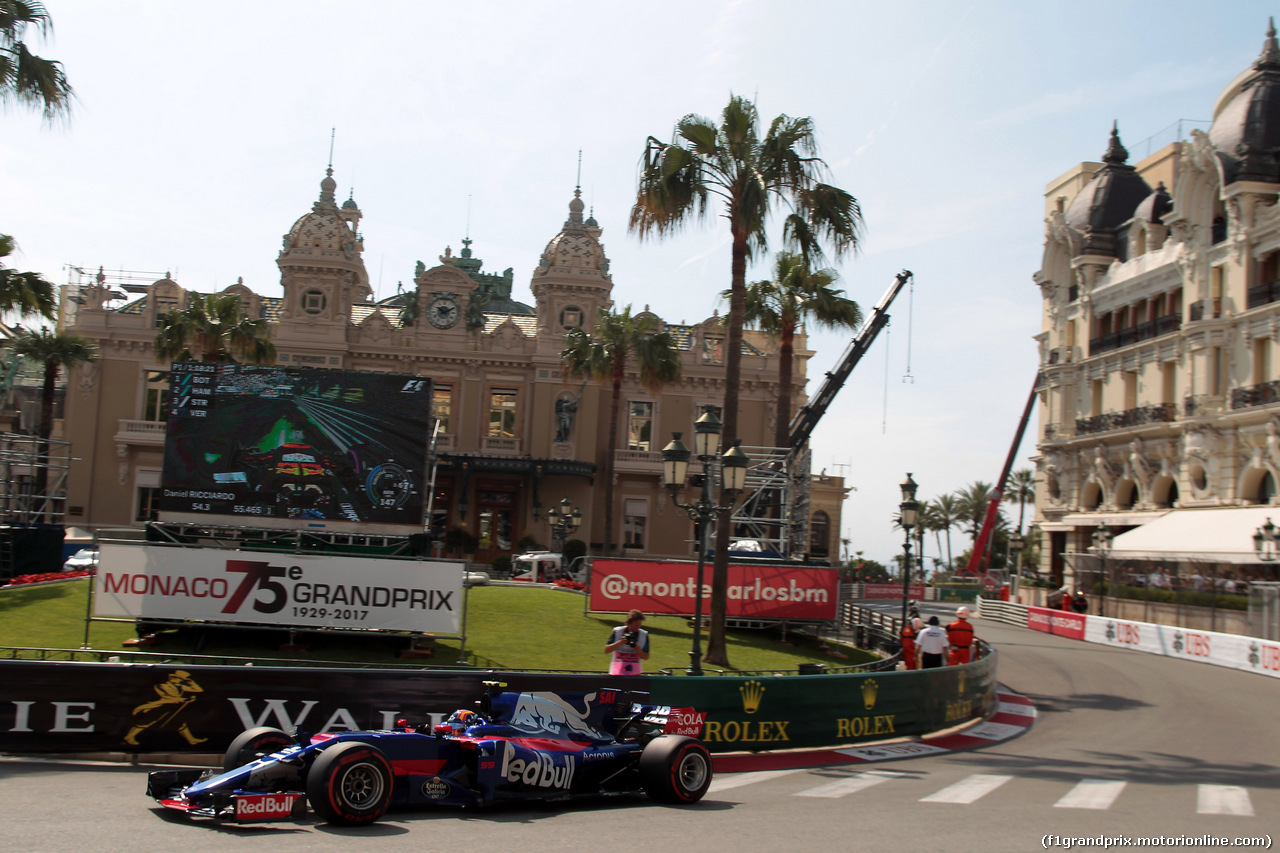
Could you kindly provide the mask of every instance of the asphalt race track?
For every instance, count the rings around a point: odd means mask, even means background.
[[[243,826],[194,823],[164,813],[144,796],[146,768],[55,763],[13,758],[0,761],[0,802],[5,850],[13,853],[136,850],[227,851],[375,850],[380,851],[474,850],[599,851],[606,849],[726,851],[826,851],[911,849],[1014,851],[1042,849],[1046,836],[1128,838],[1184,836],[1235,839],[1280,835],[1280,739],[1276,733],[1276,709],[1280,707],[1280,679],[1078,642],[978,619],[978,634],[999,647],[1001,684],[1036,701],[1040,719],[1025,735],[984,749],[902,761],[719,775],[705,801],[693,807],[658,807],[642,796],[563,808],[501,808],[485,811],[393,812],[379,825],[359,830],[335,829],[311,820]]]

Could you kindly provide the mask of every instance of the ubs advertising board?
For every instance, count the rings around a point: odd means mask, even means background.
[[[410,375],[252,365],[181,362],[172,365],[160,508],[163,521],[204,523],[214,516],[234,518],[236,524],[358,532],[367,530],[369,524],[386,525],[385,533],[407,535],[422,530],[427,462],[427,438],[431,417],[432,380]]]
[[[728,568],[727,616],[737,618],[831,621],[836,618],[839,576],[835,569],[791,565],[731,564]],[[595,611],[622,612],[637,609],[649,614],[672,615],[694,615],[696,599],[696,564],[692,562],[595,559],[592,564],[590,607]],[[711,565],[705,566],[703,591],[703,613],[709,612]]]
[[[103,543],[95,585],[94,616],[260,624],[309,629],[404,631],[456,635],[460,631],[464,564],[455,562],[358,558],[148,545]]]

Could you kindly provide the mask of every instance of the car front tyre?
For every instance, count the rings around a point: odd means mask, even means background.
[[[712,764],[709,752],[698,740],[682,736],[668,735],[656,738],[645,746],[640,756],[639,769],[643,788],[648,796],[659,802],[677,804],[697,803],[706,793],[712,778]]]
[[[270,727],[256,727],[244,731],[234,739],[224,755],[222,767],[224,773],[278,751],[294,743],[293,739],[282,730]]]
[[[325,749],[315,761],[307,777],[306,788],[310,806],[330,824],[352,826],[375,822],[389,807],[392,794],[392,767],[385,755],[374,746],[358,742],[344,742]]]

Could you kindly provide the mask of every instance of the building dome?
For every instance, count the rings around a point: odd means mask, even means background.
[[[1133,217],[1140,203],[1152,194],[1152,189],[1131,165],[1127,165],[1128,151],[1121,145],[1117,127],[1113,126],[1109,146],[1102,159],[1104,164],[1071,202],[1065,213],[1066,224],[1083,237],[1074,254],[1101,255],[1125,259],[1127,246],[1119,229]]]
[[[1172,199],[1162,181],[1156,189],[1139,204],[1134,214],[1134,218],[1147,222],[1162,223],[1162,219],[1173,207]]]
[[[1234,81],[1219,99],[1209,136],[1215,147],[1222,166],[1225,183],[1244,181],[1280,182],[1280,84],[1280,49],[1273,21],[1269,25],[1262,51],[1251,70]]]
[[[534,274],[535,279],[551,274],[608,277],[609,262],[599,238],[602,230],[594,223],[594,219],[584,222],[583,216],[584,204],[580,198],[580,190],[575,190],[575,194],[569,205],[570,213],[561,231],[549,241],[541,256],[538,270]]]
[[[361,247],[360,241],[337,206],[334,194],[336,187],[330,167],[321,183],[321,192],[311,211],[298,219],[285,236],[282,256],[296,254],[352,258],[357,257]],[[355,212],[353,200],[347,214]]]

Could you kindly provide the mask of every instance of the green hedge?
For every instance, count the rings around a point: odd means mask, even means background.
[[[1220,609],[1246,611],[1248,607],[1248,596],[1232,594],[1216,594],[1206,591],[1182,591],[1115,585],[1115,597],[1121,599],[1146,601],[1207,608],[1214,607]],[[1109,595],[1107,581],[1097,581],[1092,588],[1094,595]]]

